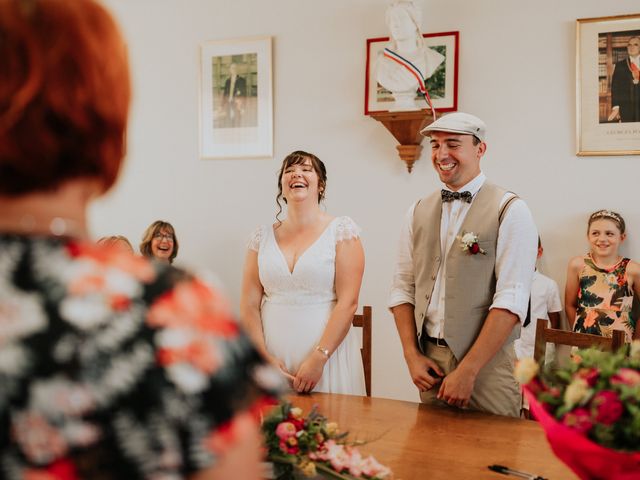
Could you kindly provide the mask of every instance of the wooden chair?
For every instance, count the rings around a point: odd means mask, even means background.
[[[546,346],[546,342],[585,348],[595,346],[602,350],[609,351],[615,351],[624,345],[625,341],[625,333],[620,330],[613,330],[613,337],[606,337],[595,335],[579,333],[556,329],[548,328],[548,320],[544,319],[538,319],[536,326],[536,331],[534,353],[534,359],[539,362],[545,358]]]
[[[353,327],[361,327],[363,330],[363,336],[361,352],[362,359],[364,370],[366,393],[369,398],[371,395],[371,364],[372,342],[372,306],[363,306],[363,313],[354,315],[352,323]]]

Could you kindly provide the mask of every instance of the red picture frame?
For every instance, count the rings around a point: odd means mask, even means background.
[[[436,111],[441,112],[457,111],[458,81],[459,31],[449,31],[451,32],[428,33],[422,34],[427,46],[440,52],[445,56],[445,60],[427,81],[427,88]],[[366,50],[365,95],[364,111],[365,115],[381,112],[388,111],[385,104],[390,104],[393,100],[390,93],[377,83],[375,73],[375,60],[389,42],[389,37],[379,37],[366,40]],[[428,110],[425,102],[425,108],[420,110]]]

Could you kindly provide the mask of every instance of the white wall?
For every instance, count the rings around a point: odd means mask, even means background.
[[[376,396],[413,400],[418,398],[407,374],[392,318],[385,306],[401,218],[412,201],[440,187],[426,154],[409,175],[397,156],[394,140],[379,123],[363,115],[365,39],[387,35],[383,18],[386,0],[234,0],[107,0],[122,24],[130,46],[135,92],[129,141],[130,152],[123,177],[112,193],[93,207],[91,217],[94,234],[125,234],[136,243],[147,225],[159,217],[175,224],[181,242],[179,263],[217,271],[237,307],[246,238],[256,225],[271,222],[275,213],[276,173],[282,157],[296,148],[311,151],[325,161],[328,169],[327,210],[335,215],[349,214],[362,226],[367,262],[360,303],[374,305],[373,389]],[[478,114],[489,125],[488,151],[482,167],[490,179],[519,193],[532,209],[546,250],[541,269],[563,286],[567,259],[586,250],[585,235],[587,213],[603,207],[618,210],[627,220],[630,233],[624,254],[640,257],[640,212],[633,204],[640,171],[639,157],[577,157],[575,153],[575,19],[638,12],[637,0],[602,2],[598,0],[474,0],[420,0],[425,12],[424,32],[460,30],[459,110]],[[198,158],[198,46],[202,41],[272,34],[274,50],[274,159],[204,160]]]

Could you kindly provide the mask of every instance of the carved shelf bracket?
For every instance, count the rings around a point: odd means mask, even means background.
[[[421,143],[424,137],[420,134],[420,130],[433,121],[432,113],[427,109],[415,111],[387,112],[370,113],[371,117],[382,123],[400,144],[396,147],[402,161],[406,162],[408,172],[412,171],[413,165],[420,156],[422,149]]]

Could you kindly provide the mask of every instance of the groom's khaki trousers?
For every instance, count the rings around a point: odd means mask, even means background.
[[[513,371],[516,358],[513,343],[511,342],[502,347],[496,354],[493,359],[484,366],[476,378],[469,405],[470,409],[506,416],[519,417],[522,399],[520,387],[513,375]],[[425,355],[437,363],[446,376],[455,369],[459,362],[448,347],[439,346],[426,341],[421,341],[421,347]],[[421,401],[427,404],[447,405],[445,401],[436,399],[441,383],[437,383],[430,390],[420,393]]]

